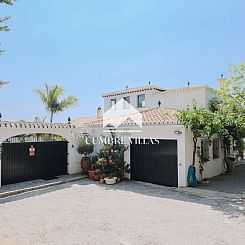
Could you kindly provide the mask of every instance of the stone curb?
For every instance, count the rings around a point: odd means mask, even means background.
[[[21,194],[27,192],[38,190],[39,190],[55,186],[63,184],[77,181],[82,179],[89,178],[86,176],[78,176],[80,177],[75,177],[70,179],[58,180],[58,181],[45,184],[43,184],[35,186],[24,188],[11,191],[7,191],[2,193],[0,193],[0,198],[4,198],[15,195]]]

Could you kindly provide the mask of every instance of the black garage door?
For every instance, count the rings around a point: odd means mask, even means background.
[[[159,144],[151,144],[151,140],[145,140],[144,143],[142,139],[139,145],[139,140],[132,140],[130,148],[131,177],[131,179],[146,182],[169,186],[178,186],[178,175],[177,152],[177,140],[159,140]]]
[[[17,143],[3,143],[1,153],[1,183],[2,185],[26,181],[41,178],[50,178],[55,176],[62,175],[67,173],[67,141],[55,141],[53,142],[39,142]],[[32,144],[35,149],[35,155],[30,157],[29,153],[29,149]]]

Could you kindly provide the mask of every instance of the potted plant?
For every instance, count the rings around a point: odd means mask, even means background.
[[[81,167],[84,173],[87,173],[88,171],[91,167],[91,160],[90,155],[93,151],[94,149],[94,145],[91,143],[86,142],[86,140],[84,139],[82,140],[81,140],[78,146],[77,151],[79,154],[83,155],[82,159],[81,160]]]
[[[96,172],[93,177],[93,178],[95,181],[99,181],[100,179],[100,177],[98,173]]]
[[[105,173],[104,175],[102,171],[98,169],[98,177],[101,184],[104,184],[105,183],[104,179],[105,177]]]
[[[112,185],[116,183],[117,181],[117,177],[110,176],[105,178],[104,179],[104,180],[107,185]]]
[[[106,183],[105,182],[104,178],[100,178],[100,183],[102,184]]]
[[[113,139],[111,144],[106,144],[102,145],[102,146],[99,153],[98,154],[98,159],[96,163],[96,168],[100,170],[101,173],[105,176],[104,180],[106,184],[115,184],[118,177],[120,182],[120,180],[121,180],[127,168],[128,168],[125,161],[124,160],[124,154],[125,152],[128,148],[122,143],[121,143],[119,139],[116,139],[116,135],[112,132],[111,138]]]
[[[94,169],[89,169],[88,172],[88,177],[92,179],[94,179],[95,173],[96,175],[96,170]]]

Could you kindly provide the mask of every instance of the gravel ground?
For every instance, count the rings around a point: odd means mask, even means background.
[[[120,183],[113,186],[101,185],[87,179],[79,181],[6,198],[0,200],[0,245],[13,244],[30,245],[49,244],[69,245],[82,244],[120,244],[131,245],[143,244],[147,245],[156,244],[176,245],[195,244],[221,245],[232,244],[244,244],[245,238],[245,229],[244,200],[227,201],[227,200],[203,198],[192,194],[176,192],[169,188],[148,184],[137,183],[133,181]]]

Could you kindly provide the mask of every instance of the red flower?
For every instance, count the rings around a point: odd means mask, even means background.
[[[105,153],[108,154],[111,152],[108,150],[106,150]]]
[[[113,164],[113,162],[110,158],[109,163],[109,164]]]

